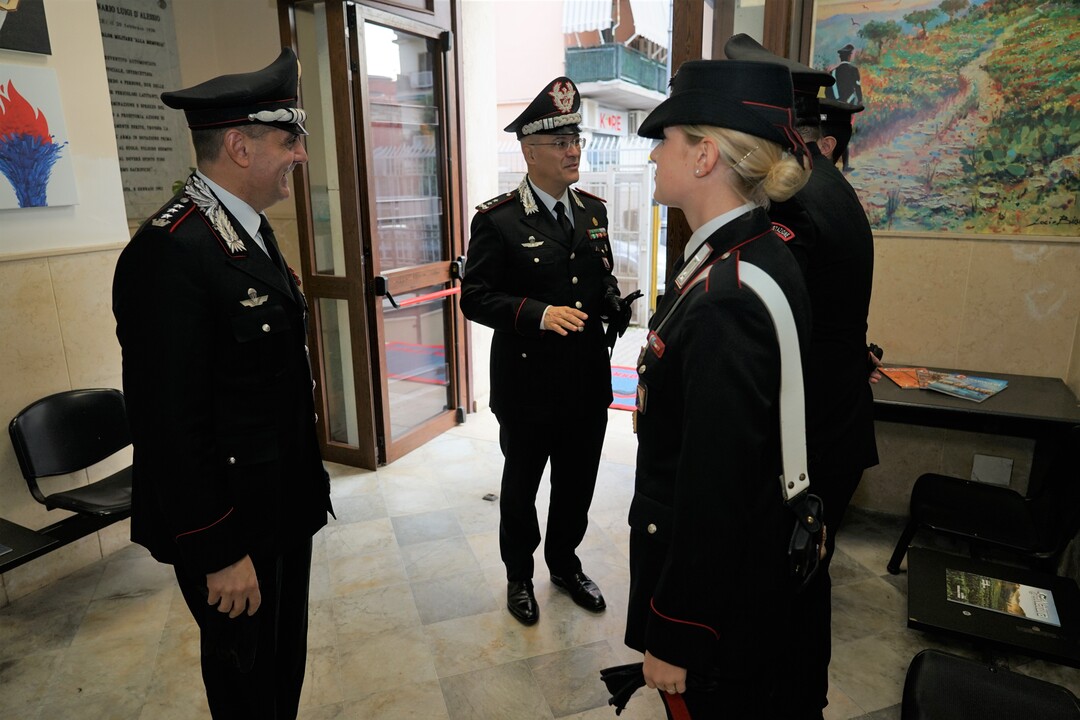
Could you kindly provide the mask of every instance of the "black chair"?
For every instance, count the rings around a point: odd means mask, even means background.
[[[1072,693],[1064,687],[1005,669],[935,650],[923,650],[914,657],[908,668],[902,696],[901,720],[984,720],[988,718],[1037,718],[1041,720],[1080,720],[1080,704]]]
[[[97,527],[127,517],[131,508],[131,465],[105,478],[73,489],[45,495],[38,485],[38,478],[64,475],[84,470],[132,444],[123,393],[115,389],[81,389],[57,393],[38,400],[18,413],[9,425],[9,433],[21,471],[33,497],[49,509],[62,509],[98,518]]]
[[[1058,560],[1070,542],[1080,530],[1080,426],[1074,426],[1063,433],[1036,444],[1031,475],[1031,495],[1024,496],[1008,488],[930,473],[920,476],[912,489],[908,522],[886,567],[891,574],[897,574],[910,544],[921,528],[968,541],[974,556],[989,550],[999,551],[1025,566],[1055,573]]]

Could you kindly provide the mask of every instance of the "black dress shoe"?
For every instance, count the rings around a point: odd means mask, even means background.
[[[509,581],[507,592],[507,606],[509,611],[517,620],[526,625],[532,625],[537,622],[539,615],[538,605],[535,597],[531,579],[522,581]]]
[[[580,571],[564,577],[552,575],[551,580],[555,586],[568,592],[574,602],[581,607],[592,612],[600,613],[606,609],[606,603],[599,588],[587,575]]]

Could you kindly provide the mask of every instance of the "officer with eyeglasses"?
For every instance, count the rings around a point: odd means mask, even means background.
[[[599,587],[584,571],[575,550],[584,536],[612,398],[610,367],[602,320],[621,312],[608,232],[607,211],[602,199],[570,186],[579,180],[579,165],[586,140],[580,137],[580,96],[574,83],[567,76],[553,79],[505,130],[516,133],[529,172],[516,189],[479,205],[473,221],[460,303],[465,317],[492,328],[490,405],[500,424],[500,443],[504,458],[500,500],[500,552],[507,571],[509,612],[526,626],[540,618],[533,585],[534,555],[541,537],[534,501],[545,466],[550,462],[550,501],[543,554],[553,586],[586,610],[599,613],[607,607]]]

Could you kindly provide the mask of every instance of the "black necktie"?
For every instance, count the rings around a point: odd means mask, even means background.
[[[561,201],[556,203],[554,207],[557,221],[564,234],[567,241],[571,243],[573,236],[573,228],[568,217],[567,217],[563,203]]]
[[[259,233],[266,247],[267,253],[271,260],[288,281],[291,277],[288,269],[284,262],[276,243],[276,239],[272,230],[265,216],[260,215],[260,222]]]

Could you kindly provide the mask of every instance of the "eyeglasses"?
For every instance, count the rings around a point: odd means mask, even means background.
[[[558,152],[566,152],[572,146],[582,150],[586,147],[586,139],[581,137],[577,137],[572,139],[561,138],[549,143],[529,143],[532,145],[543,145],[552,146],[556,148]]]

